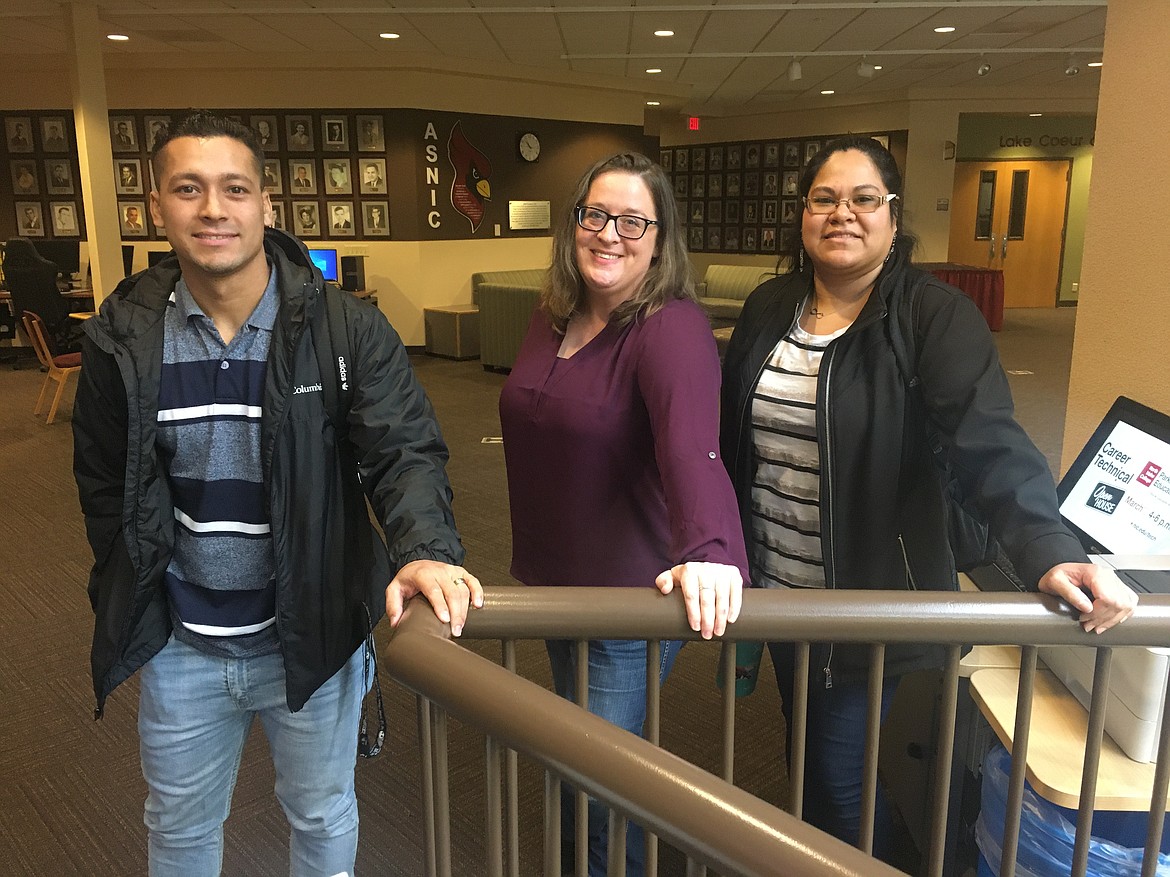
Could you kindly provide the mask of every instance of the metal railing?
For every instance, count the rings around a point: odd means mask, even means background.
[[[446,770],[446,715],[452,716],[485,732],[487,802],[485,875],[519,875],[516,752],[545,767],[544,874],[560,875],[559,798],[562,778],[578,789],[576,874],[585,875],[583,800],[589,795],[611,807],[609,877],[623,876],[625,824],[630,817],[647,828],[647,875],[657,874],[656,834],[689,856],[688,875],[710,867],[722,875],[814,877],[900,874],[870,857],[877,786],[878,706],[886,643],[934,643],[946,647],[931,801],[949,802],[961,649],[965,645],[1017,645],[1022,647],[1012,762],[999,875],[1014,877],[1038,645],[1090,645],[1098,647],[1071,876],[1083,877],[1086,869],[1112,649],[1123,646],[1170,647],[1170,597],[1146,597],[1129,621],[1099,636],[1087,635],[1074,623],[1072,609],[1054,598],[1033,594],[869,591],[805,592],[754,590],[745,593],[741,619],[729,628],[724,641],[792,641],[798,643],[790,776],[791,804],[787,813],[734,787],[735,686],[723,686],[722,780],[659,748],[659,690],[649,685],[646,741],[621,730],[514,674],[517,639],[574,639],[583,656],[589,639],[648,639],[648,661],[657,661],[658,640],[698,638],[687,625],[681,600],[636,588],[524,588],[489,590],[483,609],[472,611],[462,637],[503,640],[503,667],[457,645],[423,602],[415,600],[384,654],[389,674],[418,695],[428,877],[450,875],[450,826]],[[870,701],[860,849],[853,848],[800,822],[809,642],[871,643]],[[1142,877],[1154,877],[1170,774],[1170,711],[1165,711],[1153,784]],[[933,806],[925,874],[941,876],[948,806]],[[723,679],[734,679],[734,648],[723,649]],[[579,677],[576,691],[588,691]]]

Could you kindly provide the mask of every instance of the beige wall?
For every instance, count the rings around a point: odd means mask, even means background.
[[[1110,0],[1086,228],[1079,303],[1064,436],[1062,467],[1066,469],[1116,396],[1126,395],[1163,412],[1170,412],[1170,357],[1167,352],[1170,317],[1170,280],[1163,220],[1159,214],[1135,209],[1135,197],[1146,200],[1161,186],[1170,151],[1170,117],[1162,110],[1163,96],[1150,85],[1170,83],[1170,53],[1164,51],[1170,28],[1165,17],[1153,17],[1147,0]]]

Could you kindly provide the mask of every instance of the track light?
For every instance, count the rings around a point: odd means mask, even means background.
[[[976,70],[977,76],[985,76],[992,71],[992,65],[986,61],[982,61]]]
[[[802,68],[800,62],[794,58],[790,63],[787,72],[788,79],[794,82],[802,79]]]
[[[1065,75],[1072,76],[1076,75],[1080,73],[1080,68],[1074,58],[1070,58],[1067,66],[1064,71]]]

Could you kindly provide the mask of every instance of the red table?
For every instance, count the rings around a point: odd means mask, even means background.
[[[989,269],[952,263],[920,263],[917,267],[929,271],[940,280],[961,290],[973,300],[983,314],[991,331],[1000,331],[1003,323],[1004,287],[1003,271],[996,269]]]

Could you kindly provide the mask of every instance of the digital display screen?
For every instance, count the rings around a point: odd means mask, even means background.
[[[322,273],[326,281],[338,282],[338,258],[336,249],[309,249],[309,257]]]

